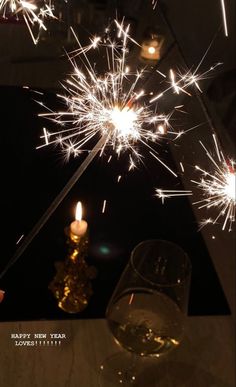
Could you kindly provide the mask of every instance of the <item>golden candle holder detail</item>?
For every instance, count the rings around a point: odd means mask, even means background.
[[[71,233],[69,226],[65,230],[67,242],[68,253],[64,262],[56,262],[55,265],[57,272],[53,280],[49,285],[49,288],[57,299],[59,308],[68,313],[77,313],[82,311],[86,308],[93,293],[91,281],[96,277],[96,268],[88,265],[86,261],[88,250],[88,234],[79,237]]]

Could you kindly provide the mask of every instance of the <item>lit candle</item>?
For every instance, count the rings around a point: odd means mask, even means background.
[[[70,224],[70,231],[73,236],[77,237],[81,237],[86,234],[88,224],[87,223],[85,220],[82,220],[82,207],[81,202],[78,202],[76,208],[75,220]]]

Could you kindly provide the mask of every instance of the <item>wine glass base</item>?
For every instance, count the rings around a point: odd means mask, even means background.
[[[130,386],[135,385],[139,373],[140,367],[140,361],[139,357],[134,354],[130,353],[119,352],[110,356],[104,360],[103,364],[101,364],[100,369],[99,381],[101,386],[102,387]]]
[[[142,357],[130,352],[126,352],[120,351],[106,358],[100,366],[99,375],[99,387],[115,387],[119,386],[148,387],[170,387],[174,386],[183,387],[189,385],[183,383],[185,373],[185,367],[181,364],[172,359],[169,358],[169,353],[157,358],[155,357]]]

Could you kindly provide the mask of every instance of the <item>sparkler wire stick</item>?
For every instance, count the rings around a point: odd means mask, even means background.
[[[24,237],[23,241],[10,260],[4,269],[0,274],[0,280],[3,277],[11,266],[16,263],[16,262],[24,252],[51,216],[55,211],[62,201],[85,171],[89,165],[93,160],[97,154],[101,149],[107,139],[107,135],[102,137],[101,137],[94,147],[90,152],[85,159],[72,176],[60,192],[55,198],[48,208],[26,236]]]

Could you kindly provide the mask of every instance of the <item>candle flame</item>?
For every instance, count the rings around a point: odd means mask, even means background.
[[[82,220],[82,205],[80,201],[77,203],[76,209],[75,220],[80,221]]]

